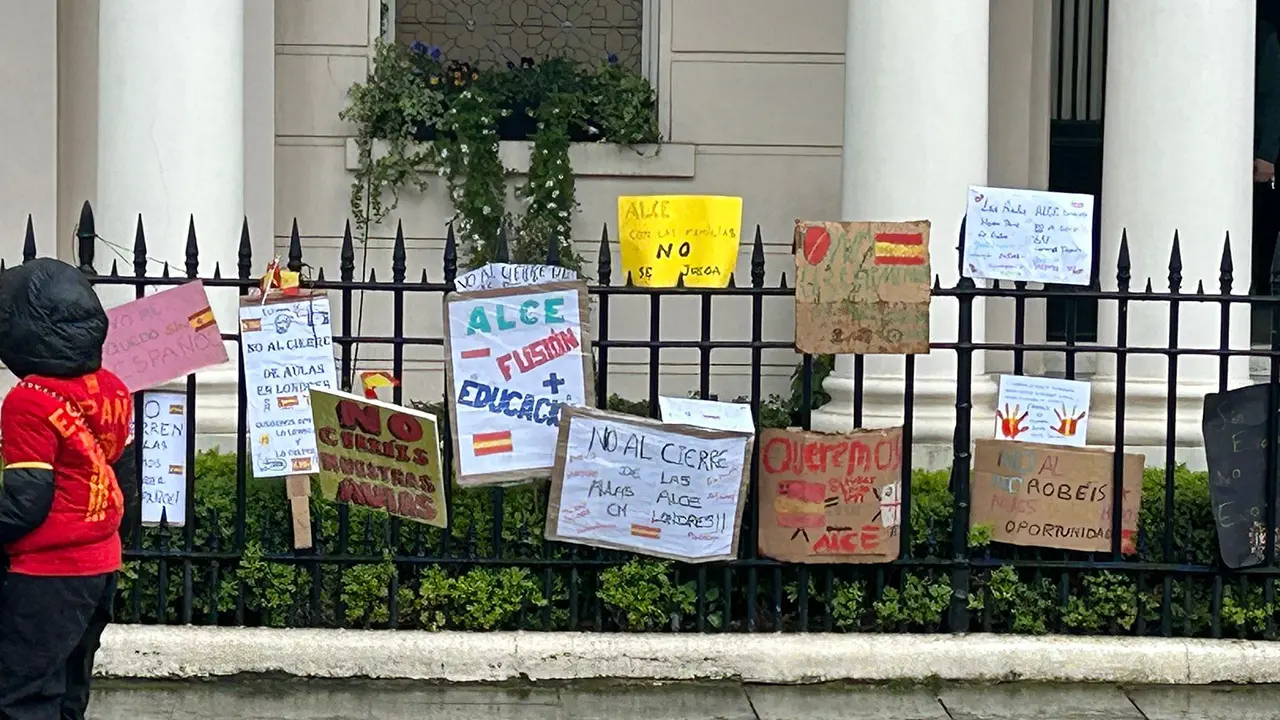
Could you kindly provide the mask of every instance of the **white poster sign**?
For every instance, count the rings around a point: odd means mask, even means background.
[[[571,269],[555,266],[531,264],[492,263],[458,276],[455,280],[455,286],[459,291],[466,292],[513,287],[521,287],[551,282],[570,281],[579,279],[577,273]]]
[[[558,443],[558,462],[552,481],[547,537],[554,540],[624,550],[692,562],[702,562],[735,557],[742,510],[745,503],[753,435],[681,427],[604,411],[575,408],[565,410]]]
[[[185,393],[150,391],[142,394],[143,410],[141,485],[141,521],[145,524],[158,524],[163,520],[171,526],[182,526],[186,523],[187,489],[187,398]]]
[[[661,396],[659,400],[662,421],[671,424],[680,424],[709,429],[754,434],[756,429],[750,406],[742,403],[730,403],[698,399]]]
[[[334,360],[330,309],[327,296],[310,296],[279,301],[243,300],[239,313],[253,472],[256,477],[278,477],[316,472],[318,464],[309,392],[311,387],[336,388],[337,384]]]
[[[1090,195],[1045,192],[1020,189],[969,187],[962,263],[964,276],[976,279],[1022,281],[1076,285],[1089,285],[1092,265],[1094,197]]]
[[[996,438],[1000,439],[1078,447],[1086,446],[1087,427],[1092,385],[1087,382],[1050,378],[1002,375],[1000,379],[996,413]]]
[[[448,295],[445,304],[447,339],[449,407],[453,419],[456,477],[461,485],[495,484],[548,476],[552,468],[561,407],[592,404],[591,353],[582,327],[587,313],[587,286],[580,281]]]

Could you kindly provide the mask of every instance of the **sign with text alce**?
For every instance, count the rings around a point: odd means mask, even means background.
[[[454,461],[456,481],[463,486],[494,485],[548,477],[555,463],[555,449],[561,413],[566,406],[594,404],[594,388],[590,344],[584,331],[590,307],[586,282],[572,281],[447,295],[444,305],[445,323],[446,390],[455,446]]]
[[[759,479],[760,485],[758,542],[761,555],[788,562],[813,563],[888,563],[899,557],[900,549],[902,450],[902,428],[862,430],[847,434],[828,434],[789,429],[765,429],[760,436]]]
[[[553,540],[635,552],[687,562],[705,562],[736,558],[754,435],[665,424],[643,418],[587,408],[563,408],[547,517],[546,538]]]
[[[1233,569],[1255,566],[1265,562],[1266,491],[1268,455],[1268,416],[1271,405],[1271,387],[1264,384],[1250,386],[1221,393],[1210,393],[1204,397],[1202,427],[1209,477],[1209,489],[1222,559],[1225,565]],[[1280,408],[1272,408],[1270,412],[1280,412]]]
[[[1112,551],[1114,452],[1100,448],[1072,448],[1002,440],[980,439],[975,443],[974,470],[971,485],[971,525],[989,524],[992,540],[1010,544],[1092,552]],[[1123,457],[1123,484],[1122,553],[1134,554],[1141,498],[1144,456],[1131,452]]]
[[[891,223],[855,222],[796,222],[794,241],[796,260],[795,321],[795,345],[800,352],[817,354],[925,354],[929,352],[930,265],[929,260],[930,222],[926,221]]]
[[[154,387],[208,367],[227,362],[228,356],[202,281],[196,280],[107,310],[109,329],[103,348],[102,366],[117,375],[132,392]]]
[[[637,287],[675,287],[682,277],[685,287],[725,288],[736,266],[740,242],[743,202],[739,196],[667,196],[622,196],[618,198],[618,232],[624,271]]]
[[[447,521],[438,422],[433,415],[335,390],[311,388],[311,404],[319,453],[319,481],[324,497],[329,500],[385,510],[391,515],[438,527],[446,527]]]

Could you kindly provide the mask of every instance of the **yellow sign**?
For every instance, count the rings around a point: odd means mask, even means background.
[[[392,515],[438,527],[447,527],[447,511],[445,506],[439,435],[435,415],[316,386],[311,389],[311,404],[320,460],[319,479],[325,499],[384,510]]]
[[[623,268],[637,287],[674,287],[682,276],[686,287],[726,287],[735,268],[738,255],[742,217],[742,200],[739,196],[621,196],[618,200],[618,228]]]

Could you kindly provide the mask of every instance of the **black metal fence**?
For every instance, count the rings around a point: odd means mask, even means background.
[[[1271,300],[1230,294],[1235,281],[1229,247],[1224,248],[1218,293],[1185,290],[1177,238],[1170,254],[1168,293],[1132,287],[1127,241],[1122,243],[1115,271],[1118,291],[1029,290],[1024,283],[984,289],[967,280],[933,290],[935,301],[957,304],[957,341],[932,344],[933,353],[953,353],[956,359],[956,413],[952,469],[934,473],[911,470],[915,358],[907,355],[903,403],[905,422],[900,560],[884,565],[794,566],[756,555],[755,467],[738,560],[697,567],[639,559],[626,554],[543,541],[546,483],[502,489],[448,490],[451,526],[442,531],[356,508],[312,501],[314,550],[294,552],[283,483],[249,476],[244,382],[240,376],[238,424],[234,453],[191,453],[186,524],[179,528],[129,528],[121,619],[148,623],[403,628],[721,631],[987,631],[1274,637],[1276,563],[1244,571],[1228,571],[1219,561],[1206,479],[1175,464],[1172,442],[1162,467],[1147,468],[1136,558],[1121,554],[1121,493],[1114,492],[1112,553],[1088,553],[991,545],[969,523],[971,440],[987,431],[971,427],[972,361],[976,352],[1012,354],[1013,373],[1022,374],[1027,353],[1061,353],[1072,378],[1078,353],[1111,354],[1118,364],[1116,437],[1124,438],[1126,360],[1133,354],[1165,356],[1169,372],[1168,438],[1174,437],[1177,367],[1189,354],[1217,357],[1224,390],[1228,358],[1252,354],[1269,358],[1271,383],[1280,381],[1280,316]],[[791,397],[766,399],[762,387],[762,353],[793,348],[790,342],[764,341],[765,302],[792,302],[787,280],[766,287],[764,244],[757,228],[745,283],[736,278],[726,289],[634,288],[612,266],[606,227],[594,273],[596,394],[601,406],[656,415],[663,352],[679,348],[699,354],[698,393],[710,395],[713,357],[724,350],[746,351],[751,358],[749,403],[761,425],[806,426],[830,358],[804,356],[795,370]],[[442,344],[442,338],[405,334],[421,297],[449,293],[458,268],[457,246],[450,230],[439,277],[408,278],[404,233],[395,237],[388,280],[356,270],[357,245],[348,227],[343,238],[337,279],[328,279],[322,267],[308,283],[342,301],[335,332],[340,378],[352,378],[359,346],[390,345],[394,373],[401,375],[406,346]],[[186,241],[184,278],[147,276],[148,253],[142,228],[131,251],[132,275],[119,273],[119,247],[107,273],[96,270],[106,254],[87,203],[77,233],[78,264],[96,283],[144,290],[202,276],[209,287],[251,289],[266,259],[252,257],[247,228],[241,238],[234,279],[225,268],[202,266],[194,227]],[[1167,306],[1174,338],[1181,308],[1208,303],[1222,310],[1222,346],[1212,350],[1127,346],[1129,309],[1140,303]],[[1232,305],[1253,302],[1272,306],[1272,350],[1247,351],[1228,348],[1225,326]],[[648,352],[648,397],[629,404],[610,400],[610,354],[622,347]],[[1027,343],[1027,303],[1042,297],[1062,297],[1068,315],[1066,343]],[[1013,343],[975,342],[973,335],[976,300],[1009,297],[1017,319]],[[609,304],[626,295],[648,298],[650,333],[644,340],[618,340],[611,335]],[[1117,317],[1119,341],[1114,347],[1077,341],[1074,304],[1090,301]],[[702,328],[698,340],[670,340],[659,335],[664,299],[696,298]],[[391,336],[362,335],[353,316],[353,298],[362,293],[389,294],[393,305]],[[301,272],[308,260],[295,222],[287,253],[287,267]],[[862,425],[864,358],[854,358],[855,424]],[[712,325],[748,329],[746,340],[712,340]],[[750,301],[750,318],[717,310],[731,297]],[[29,227],[22,259],[35,258],[38,249]],[[195,400],[195,378],[187,378],[188,399]],[[1275,527],[1275,507],[1269,507],[1266,522]],[[1276,496],[1273,472],[1267,497]]]

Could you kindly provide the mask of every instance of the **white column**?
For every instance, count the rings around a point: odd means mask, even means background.
[[[217,263],[224,277],[235,277],[238,245],[244,213],[244,0],[99,0],[98,202],[96,209],[97,231],[106,241],[125,248],[120,270],[131,272],[131,249],[138,213],[144,219],[151,276],[159,274],[163,262],[169,262],[171,274],[184,275],[188,218],[194,216],[199,248],[199,275],[210,278]],[[229,344],[230,366],[202,373],[197,418],[202,432],[223,433],[235,430],[235,344]],[[215,315],[223,330],[236,327],[236,293],[227,290],[209,292]],[[109,269],[113,251],[99,243],[97,262],[99,272]],[[271,228],[257,228],[258,233],[270,233]]]
[[[1170,247],[1176,229],[1180,236],[1183,292],[1193,293],[1201,280],[1207,293],[1217,294],[1224,237],[1230,232],[1236,293],[1247,293],[1250,275],[1255,0],[1177,0],[1173,2],[1130,2],[1110,2],[1104,145],[1101,278],[1104,289],[1116,288],[1116,259],[1122,233],[1127,230],[1133,289],[1141,292],[1149,278],[1157,293],[1168,289]],[[1166,446],[1167,359],[1160,356],[1130,356],[1126,382],[1125,436],[1128,447]],[[1200,445],[1202,395],[1218,388],[1217,358],[1182,358],[1178,364],[1176,444],[1184,448]],[[1181,347],[1218,348],[1220,328],[1219,305],[1182,304],[1177,340]],[[1168,305],[1164,303],[1130,303],[1127,345],[1168,347]],[[1104,355],[1094,395],[1094,418],[1089,427],[1093,442],[1109,442],[1114,438],[1115,357]],[[1242,305],[1230,322],[1231,347],[1248,348],[1248,312]],[[1105,345],[1115,343],[1117,320],[1114,302],[1100,307],[1100,341]],[[1234,386],[1247,381],[1247,361],[1242,358],[1233,362],[1229,379]]]
[[[989,0],[919,0],[910,3],[884,0],[849,0],[846,48],[846,79],[841,212],[843,220],[931,220],[931,266],[946,287],[957,281],[958,237],[969,185],[986,183],[988,158],[988,76]],[[954,427],[955,353],[937,352],[917,359],[915,385],[915,437],[919,443],[949,443]],[[868,356],[866,363],[863,424],[871,428],[897,424],[902,420],[904,380],[902,357]],[[850,429],[853,421],[853,360],[843,355],[823,387],[832,395],[832,402],[813,415],[815,429],[834,431]],[[955,341],[958,307],[954,300],[934,299],[931,310],[931,335],[935,341]],[[975,395],[981,396],[986,390],[981,355],[975,357]],[[982,303],[975,304],[973,338],[983,338],[985,319]]]

